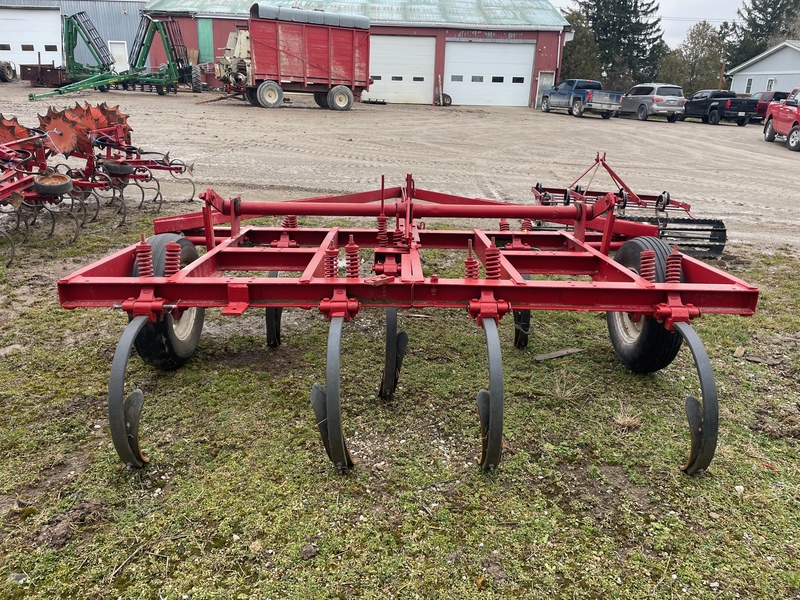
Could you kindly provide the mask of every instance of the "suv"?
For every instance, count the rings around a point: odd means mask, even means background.
[[[636,114],[638,119],[644,121],[650,116],[665,116],[669,122],[675,122],[684,112],[684,105],[686,101],[681,86],[661,83],[647,83],[635,86],[622,97],[620,114]]]

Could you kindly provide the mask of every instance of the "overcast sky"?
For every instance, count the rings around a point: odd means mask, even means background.
[[[743,0],[657,0],[660,8],[661,23],[665,42],[672,48],[677,47],[685,38],[687,31],[695,24],[704,19],[717,27],[725,20],[731,21],[736,19],[736,12],[743,4]],[[568,0],[551,0],[552,4],[558,8],[573,9],[577,4]]]

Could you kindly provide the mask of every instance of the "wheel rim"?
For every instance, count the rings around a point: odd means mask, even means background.
[[[640,107],[639,112],[639,116],[640,120],[644,120],[644,119],[646,115],[646,110],[642,107]]]
[[[789,142],[792,147],[796,147],[800,142],[800,131],[796,130],[795,130],[790,133]]]
[[[184,311],[180,319],[172,318],[172,329],[176,338],[181,341],[185,341],[191,337],[197,315],[197,307],[191,307]]]
[[[638,318],[635,320],[631,318],[631,315],[636,313],[626,313],[620,312],[618,313],[614,313],[614,318],[617,322],[618,327],[618,331],[622,335],[624,344],[630,344],[634,343],[641,333],[643,325],[644,319],[643,315],[637,314]]]
[[[334,95],[334,102],[337,107],[343,107],[347,105],[348,99],[346,93],[341,92]]]
[[[276,90],[272,88],[267,88],[264,93],[264,97],[269,103],[273,103],[277,101],[278,95]]]

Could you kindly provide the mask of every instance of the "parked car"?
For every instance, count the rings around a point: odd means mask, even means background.
[[[643,121],[652,116],[664,116],[670,122],[676,122],[684,112],[684,105],[686,101],[682,88],[676,85],[660,83],[643,83],[632,88],[622,97],[620,114],[636,114],[638,119]]]
[[[800,88],[795,88],[786,99],[780,102],[773,102],[769,104],[765,117],[764,136],[765,141],[770,142],[775,141],[777,135],[785,137],[787,147],[794,151],[800,151],[800,110],[798,106],[800,102]]]
[[[541,101],[541,108],[542,112],[548,112],[552,109],[566,109],[568,113],[581,118],[586,112],[599,113],[604,119],[608,119],[620,111],[621,92],[604,91],[599,81],[580,79],[570,79],[562,82],[556,86],[544,91]]]
[[[787,98],[790,92],[774,91],[756,92],[750,96],[751,99],[755,99],[757,101],[756,108],[757,115],[750,120],[752,121],[763,121],[765,117],[768,106],[770,102],[778,102]]]
[[[699,118],[704,123],[716,125],[723,121],[735,121],[738,126],[745,126],[756,113],[756,99],[741,99],[733,92],[725,90],[700,90],[688,98],[684,106],[684,114],[681,120],[688,118]]]

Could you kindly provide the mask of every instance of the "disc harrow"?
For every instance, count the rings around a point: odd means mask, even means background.
[[[606,162],[606,155],[597,153],[593,164],[565,188],[543,187],[539,182],[531,189],[538,204],[549,206],[580,202],[590,205],[610,192],[590,189],[601,167],[610,179],[614,194],[620,199],[615,209],[617,219],[626,222],[625,226],[617,228],[629,237],[640,235],[654,235],[668,243],[676,245],[684,252],[696,257],[718,257],[722,254],[727,238],[727,232],[723,221],[716,219],[703,219],[695,217],[689,204],[672,199],[670,193],[666,190],[658,194],[636,194]],[[587,224],[590,228],[602,230],[603,222]],[[538,227],[547,226],[539,223]]]
[[[148,462],[138,435],[144,396],[138,388],[126,393],[126,370],[133,348],[147,365],[174,370],[190,360],[200,340],[205,309],[219,308],[224,316],[237,316],[254,309],[265,309],[267,341],[273,352],[287,351],[280,326],[283,309],[318,310],[329,322],[324,384],[314,383],[310,390],[311,411],[326,454],[337,471],[344,474],[357,462],[348,448],[343,412],[341,341],[344,328],[365,311],[378,310],[385,314],[385,354],[375,367],[383,370],[375,395],[383,399],[396,395],[410,335],[399,330],[398,315],[407,310],[462,309],[482,328],[486,339],[489,381],[476,395],[480,440],[479,467],[488,474],[497,470],[503,456],[503,419],[505,395],[499,327],[504,316],[514,312],[515,347],[530,345],[530,311],[592,311],[605,313],[613,349],[624,365],[637,374],[667,369],[685,341],[696,363],[701,393],[685,400],[690,429],[689,458],[681,469],[692,476],[707,469],[714,455],[718,432],[717,392],[708,355],[690,322],[704,314],[754,315],[759,292],[755,287],[683,253],[653,235],[631,237],[629,224],[615,215],[624,198],[614,193],[559,205],[519,203],[456,196],[420,189],[409,173],[403,185],[357,193],[278,202],[227,200],[210,189],[201,194],[202,211],[154,220],[154,235],[73,273],[58,282],[60,302],[65,309],[92,307],[122,309],[129,320],[113,359],[109,389],[109,417],[114,445],[122,462],[141,468]],[[460,254],[464,261],[464,277],[443,277],[425,271],[425,252],[430,249]],[[299,227],[299,217],[376,219],[376,227]],[[492,224],[487,228],[455,229],[425,226],[449,219]],[[281,226],[247,226],[248,218],[284,217]],[[566,223],[559,230],[535,229],[533,222]],[[371,253],[371,272],[362,274],[361,258]]]

